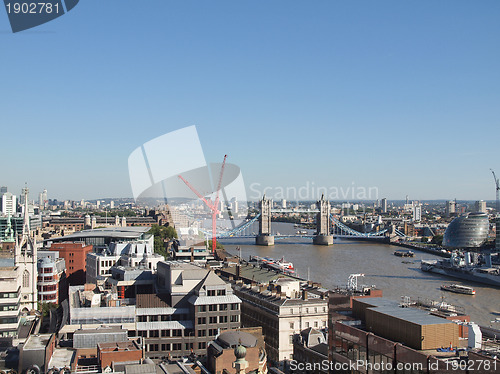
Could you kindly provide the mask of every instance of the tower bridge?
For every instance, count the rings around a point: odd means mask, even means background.
[[[308,238],[313,239],[313,243],[317,245],[333,245],[333,238],[346,238],[364,240],[373,240],[380,241],[388,238],[390,234],[387,229],[381,231],[368,233],[362,233],[355,230],[342,223],[336,216],[331,213],[331,206],[329,201],[324,199],[324,195],[316,204],[318,209],[306,209],[302,210],[288,209],[272,209],[273,201],[264,196],[259,203],[260,212],[254,217],[244,222],[230,231],[217,235],[217,239],[232,238],[255,238],[257,245],[268,246],[273,246],[276,240],[291,238]],[[313,234],[303,234],[289,235],[273,234],[271,228],[271,219],[272,213],[299,213],[316,214],[316,232]],[[259,234],[249,233],[253,225],[257,220],[259,225]],[[392,235],[403,235],[396,230],[393,231]]]

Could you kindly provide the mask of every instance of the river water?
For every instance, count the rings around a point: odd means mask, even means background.
[[[290,239],[276,240],[274,246],[268,247],[256,246],[253,239],[226,239],[221,241],[230,254],[237,254],[236,247],[240,246],[242,258],[247,259],[252,255],[271,257],[277,259],[283,258],[293,263],[300,277],[311,280],[322,283],[323,287],[332,289],[336,286],[345,286],[349,275],[353,273],[363,273],[365,277],[358,280],[358,284],[374,285],[383,290],[384,297],[398,301],[404,296],[409,296],[414,299],[429,299],[441,301],[464,308],[465,313],[471,315],[471,320],[481,325],[490,326],[492,321],[500,317],[500,290],[489,286],[446,277],[436,274],[421,272],[419,260],[439,257],[415,250],[415,257],[410,259],[394,256],[394,251],[400,247],[369,242],[336,239],[333,246],[314,246],[311,239]],[[441,291],[440,285],[456,283],[473,286],[477,292],[475,296],[464,295]],[[298,230],[290,224],[273,223],[273,229],[282,234],[291,234]],[[500,323],[493,323],[493,327],[500,328]],[[258,226],[253,231],[258,232]]]

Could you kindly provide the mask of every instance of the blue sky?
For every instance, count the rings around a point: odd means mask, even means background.
[[[50,198],[69,199],[131,196],[126,159],[136,147],[160,135],[193,124],[197,126],[207,160],[219,163],[227,152],[229,161],[242,167],[246,183],[272,187],[305,185],[308,181],[325,187],[377,186],[380,197],[424,199],[495,199],[490,166],[500,172],[500,21],[500,4],[497,0],[474,2],[469,0],[415,1],[318,1],[176,1],[84,0],[68,14],[34,29],[12,35],[5,10],[0,10],[0,37],[2,60],[0,74],[1,129],[2,133],[0,185],[7,185],[16,194],[27,180],[34,194],[47,187]]]

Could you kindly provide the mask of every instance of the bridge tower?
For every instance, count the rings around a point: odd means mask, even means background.
[[[259,204],[261,214],[259,220],[259,233],[256,239],[256,244],[264,246],[270,246],[274,245],[274,237],[271,231],[271,219],[272,199],[266,199],[265,194]]]
[[[331,235],[330,222],[331,207],[329,201],[324,199],[324,194],[321,198],[317,203],[317,207],[319,208],[319,212],[317,215],[317,231],[316,235],[313,240],[313,244],[318,245],[333,245],[333,235]]]

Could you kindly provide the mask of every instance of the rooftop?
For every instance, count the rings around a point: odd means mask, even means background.
[[[251,334],[246,332],[240,331],[227,331],[229,332],[224,332],[220,334],[217,338],[219,345],[224,348],[233,348],[239,344],[243,345],[247,348],[251,347],[255,347],[257,343],[257,338]]]
[[[252,282],[268,284],[270,282],[282,278],[294,279],[298,279],[297,278],[278,272],[274,270],[246,264],[242,264],[240,267],[240,272],[239,277],[248,282]],[[237,266],[231,266],[233,267],[228,267],[218,270],[222,276],[236,276]]]
[[[22,350],[38,350],[45,349],[52,336],[52,334],[32,334],[34,335],[30,335],[26,342],[23,346]]]
[[[381,297],[376,297],[372,298],[358,299],[354,302],[362,303],[369,306],[367,311],[371,309],[378,313],[384,314],[389,316],[403,320],[419,325],[425,325],[446,324],[452,322],[443,318],[432,315],[427,311],[412,307],[401,307],[399,302]]]
[[[136,239],[151,229],[149,227],[131,226],[126,227],[120,227],[100,228],[88,230],[84,230],[68,235],[58,238],[52,238],[45,240],[48,241],[60,240],[69,241],[76,241],[79,239],[90,237],[100,237],[121,238],[125,238]]]
[[[138,345],[136,341],[132,340],[127,340],[129,341],[119,342],[114,342],[98,343],[97,345],[98,349],[102,352],[109,352],[130,351],[138,351],[143,349]]]
[[[91,335],[98,334],[107,334],[114,333],[127,332],[127,330],[125,330],[118,326],[101,326],[95,329],[80,329],[75,331],[73,335],[93,334]]]

